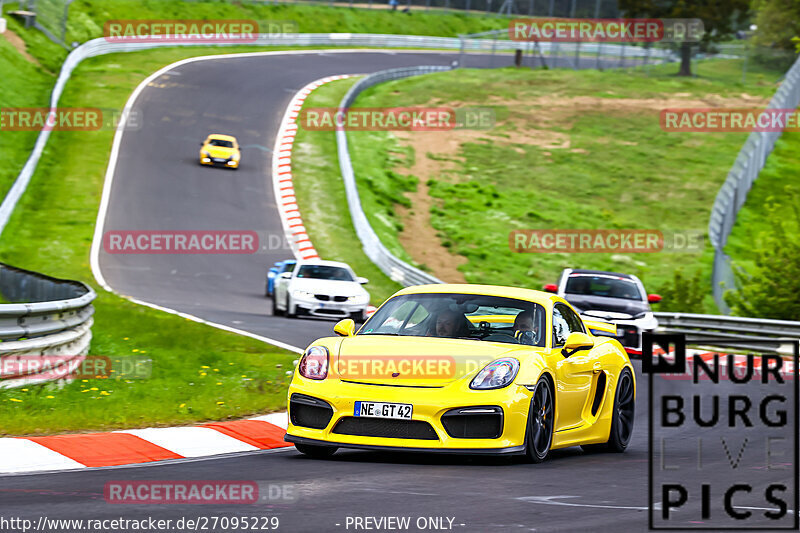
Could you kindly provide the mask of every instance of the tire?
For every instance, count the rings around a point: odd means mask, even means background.
[[[272,312],[273,316],[280,316],[284,313],[278,309],[277,304],[277,298],[273,295],[272,302]]]
[[[318,459],[330,458],[338,449],[337,447],[329,446],[322,446],[303,444],[295,443],[296,449],[301,453],[307,456]]]
[[[526,437],[525,454],[529,462],[540,463],[546,460],[550,452],[554,430],[555,408],[553,390],[547,378],[541,377],[535,387],[529,410]]]
[[[287,295],[286,301],[286,305],[285,316],[289,318],[294,318],[298,315],[294,312],[291,312],[291,301],[289,296]]]
[[[269,285],[267,282],[265,285],[265,297],[269,297],[271,296],[271,292],[269,290]]]
[[[609,437],[606,443],[582,445],[583,449],[588,452],[602,452],[621,453],[625,451],[630,441],[633,432],[635,408],[633,378],[629,369],[625,368],[620,374],[615,393],[612,420]]]
[[[357,311],[359,312],[350,313],[350,317],[354,322],[359,323],[363,323],[365,320],[365,313],[362,311]]]

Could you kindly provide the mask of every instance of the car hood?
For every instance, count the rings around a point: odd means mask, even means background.
[[[227,159],[238,152],[235,148],[231,148],[211,146],[204,146],[203,151],[207,153],[214,158],[223,158]]]
[[[626,319],[635,317],[643,313],[651,311],[647,303],[636,300],[629,300],[617,298],[583,295],[566,294],[565,299],[582,314],[588,314],[599,318],[616,319]],[[617,316],[622,314],[627,316]]]
[[[473,376],[488,363],[501,357],[530,352],[530,347],[508,344],[461,339],[451,339],[431,337],[404,337],[384,335],[357,335],[343,339],[333,360],[332,370],[339,379],[363,383],[398,386],[441,387],[468,376]]]
[[[332,296],[352,296],[366,294],[365,290],[359,283],[352,281],[340,281],[304,278],[293,278],[291,281],[291,290],[300,290],[310,292],[316,294],[326,294]]]

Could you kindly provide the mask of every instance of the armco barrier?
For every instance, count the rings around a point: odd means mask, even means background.
[[[508,41],[493,45],[485,39],[464,39],[427,36],[335,33],[333,34],[298,34],[274,37],[260,37],[248,45],[269,46],[336,46],[378,48],[407,48],[476,51],[500,50],[512,51],[525,44]],[[138,43],[134,42],[109,42],[103,38],[97,38],[86,42],[73,50],[62,65],[58,78],[51,94],[50,107],[57,107],[61,95],[74,69],[85,59],[111,53],[139,51],[154,48],[184,46],[241,46],[241,43],[165,42]],[[24,192],[35,170],[51,132],[43,130],[39,135],[31,155],[0,206],[0,235],[5,227],[17,203]],[[620,45],[605,45],[607,50],[615,46],[620,50],[637,48]],[[549,49],[549,43],[539,43],[546,53]]]
[[[91,303],[97,296],[92,289],[83,283],[55,278],[0,263],[0,292],[5,300],[18,303],[0,304],[0,388],[8,388],[45,381],[52,380],[54,375],[65,374],[74,368],[87,353],[90,344],[94,310]],[[61,370],[42,375],[33,370],[29,373],[8,373],[7,368],[36,368],[32,363],[32,358],[48,355],[61,355],[57,367]],[[26,365],[16,365],[13,360],[26,359]],[[69,369],[64,371],[62,365]]]
[[[349,155],[346,131],[338,129],[336,133],[337,147],[341,171],[352,221],[365,253],[386,275],[404,286],[434,283],[442,283],[442,281],[404,262],[395,256],[384,246],[371,226],[361,206],[351,160]],[[378,72],[362,79],[351,87],[341,102],[339,108],[344,111],[349,108],[361,92],[381,82],[430,73],[450,70],[453,67],[427,66],[392,69]]]
[[[748,137],[715,200],[709,223],[709,238],[714,250],[714,259],[712,275],[712,288],[715,301],[719,309],[726,314],[731,311],[724,300],[724,293],[735,288],[735,280],[729,257],[723,251],[735,223],[738,212],[744,204],[750,189],[757,178],[774,146],[782,132],[752,132]],[[769,109],[796,109],[800,103],[800,57],[786,74],[784,80],[768,105]]]

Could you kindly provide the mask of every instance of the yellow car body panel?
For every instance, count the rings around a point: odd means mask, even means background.
[[[240,163],[241,153],[237,139],[233,136],[220,134],[210,134],[202,144],[199,155],[201,165],[209,165],[207,166],[221,165],[227,168],[238,168]],[[221,146],[215,145],[215,141],[221,141],[225,143],[231,143],[233,147]]]
[[[546,311],[546,345],[542,347],[470,339],[412,336],[356,335],[348,337],[328,337],[317,340],[308,347],[321,346],[328,350],[331,370],[324,380],[308,379],[295,370],[288,392],[290,418],[286,438],[288,442],[358,448],[395,448],[466,453],[524,453],[529,412],[534,386],[545,374],[555,388],[555,420],[551,449],[609,441],[617,379],[625,368],[630,370],[635,392],[635,374],[627,354],[617,340],[606,336],[590,336],[594,343],[593,348],[565,356],[561,347],[552,347],[553,307],[556,303],[569,304],[557,295],[533,290],[494,286],[461,284],[441,284],[409,287],[397,292],[393,297],[408,294],[473,294],[507,297],[541,304]],[[436,440],[363,436],[334,433],[333,429],[342,418],[354,416],[354,406],[357,401],[412,404],[412,419],[428,422],[436,434]],[[456,357],[455,374],[426,379],[399,380],[388,374],[353,378],[336,370],[344,357],[390,359],[404,355],[421,355],[427,358]],[[502,433],[496,438],[456,438],[449,435],[442,424],[442,415],[450,409],[499,405],[503,411]],[[484,365],[501,357],[514,357],[520,362],[520,368],[512,383],[504,388],[487,390],[472,390],[469,385]],[[293,424],[291,400],[294,393],[325,401],[333,408],[333,415],[325,429],[314,429]],[[478,318],[499,322],[510,322],[507,317],[500,320],[497,315],[483,315]],[[603,385],[601,404],[595,406],[595,393],[599,385]],[[359,331],[370,327],[371,317]]]

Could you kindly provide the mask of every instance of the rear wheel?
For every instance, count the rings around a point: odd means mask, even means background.
[[[328,446],[320,446],[296,443],[295,446],[298,451],[303,454],[313,458],[319,458],[317,459],[327,458],[333,455],[337,451],[338,447]]]
[[[529,411],[526,444],[526,455],[529,461],[536,463],[542,463],[549,454],[552,442],[554,423],[554,397],[549,381],[543,376],[537,383],[534,392]]]
[[[276,296],[273,293],[272,302],[272,312],[273,316],[281,316],[282,312],[278,309]]]
[[[616,388],[613,411],[612,422],[608,442],[599,444],[582,445],[583,449],[590,452],[609,452],[620,453],[625,451],[630,441],[633,432],[635,408],[633,379],[629,369],[625,368],[621,373]]]

